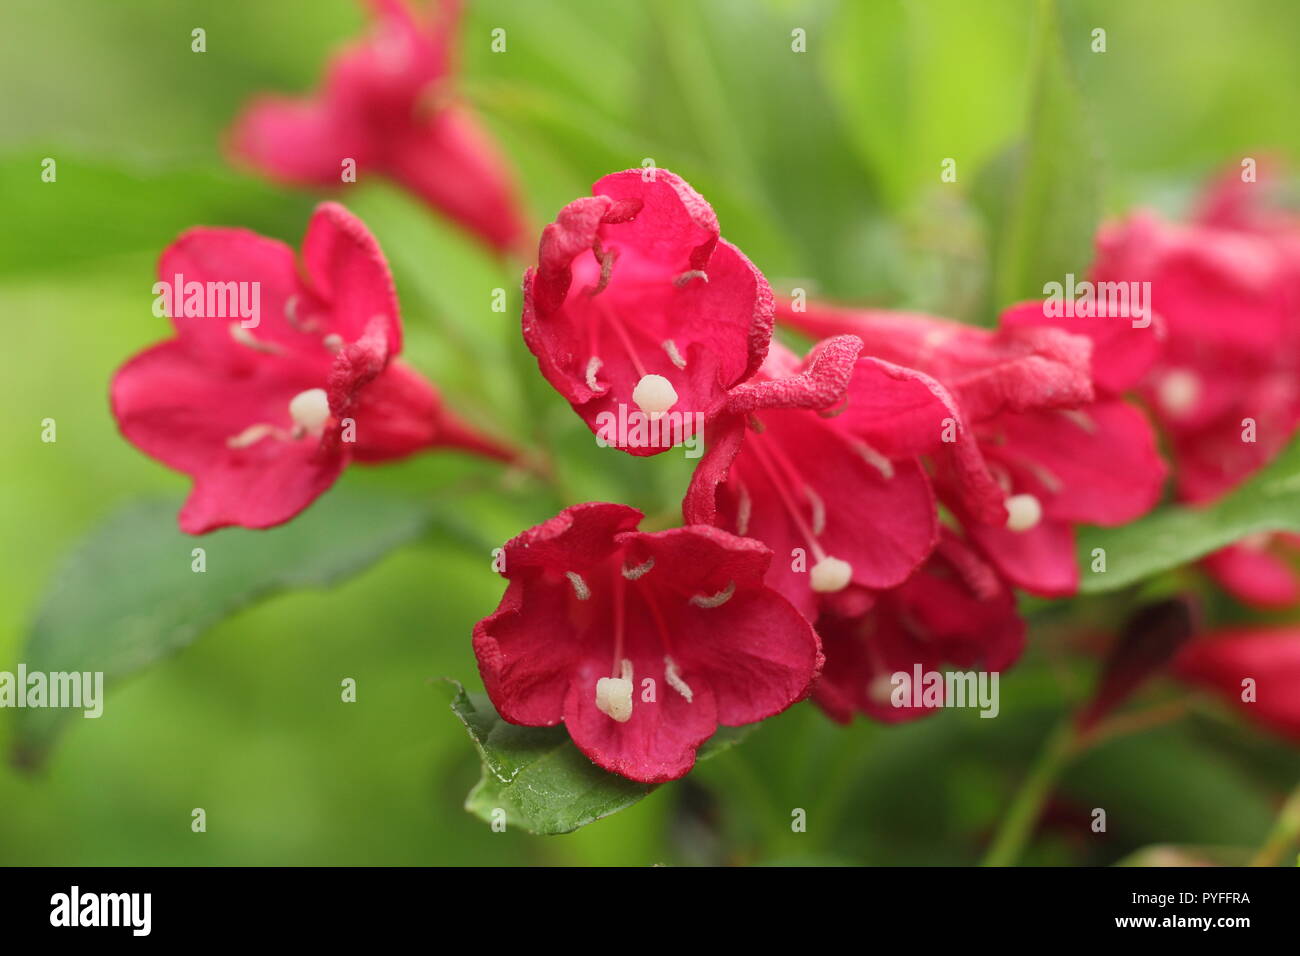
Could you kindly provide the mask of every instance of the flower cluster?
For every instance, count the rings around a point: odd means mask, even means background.
[[[1300,423],[1300,223],[1259,202],[1234,177],[1215,186],[1189,225],[1138,212],[1101,230],[1091,282],[1149,284],[1153,297],[1137,319],[1055,309],[1049,300],[1007,304],[993,329],[933,316],[775,298],[762,272],[722,235],[712,206],[681,177],[659,168],[605,175],[542,230],[535,261],[523,275],[522,336],[544,377],[604,444],[635,456],[657,455],[695,439],[706,445],[681,501],[682,527],[641,532],[642,513],[621,503],[578,503],[508,542],[500,555],[507,586],[497,610],[475,626],[472,645],[488,695],[504,720],[530,726],[564,725],[577,747],[602,768],[652,784],[684,776],[715,729],[760,721],[809,696],[833,719],[909,720],[932,711],[942,699],[896,699],[896,676],[953,666],[997,673],[1015,663],[1027,640],[1014,591],[1056,599],[1078,591],[1077,526],[1127,524],[1158,504],[1168,475],[1158,435],[1170,452],[1177,498],[1196,505],[1219,498],[1279,452]],[[402,362],[399,305],[386,261],[366,227],[337,203],[316,209],[298,255],[285,244],[236,228],[192,228],[162,253],[160,279],[178,286],[168,311],[176,336],[128,360],[111,383],[112,411],[128,441],[194,480],[179,526],[196,535],[229,525],[263,529],[289,520],[329,488],[349,462],[378,463],[445,446],[508,462],[518,454],[456,419],[424,378]],[[322,186],[338,183],[341,164],[386,174],[503,253],[517,251],[524,228],[507,173],[469,111],[450,96],[455,2],[436,3],[433,23],[420,23],[400,0],[373,0],[374,34],[337,57],[319,94],[307,99],[260,98],[231,132],[232,152],[280,181]],[[1299,736],[1300,637],[1280,628],[1194,641],[1167,659],[1176,677],[1234,695],[1242,678],[1260,678],[1260,721]],[[1245,600],[1272,605],[1296,602],[1300,581],[1272,549],[1297,541],[1281,534],[1235,545],[1208,558],[1208,570]],[[202,286],[257,285],[262,313],[249,325],[184,299],[181,275]],[[773,336],[777,322],[813,342],[802,356]]]

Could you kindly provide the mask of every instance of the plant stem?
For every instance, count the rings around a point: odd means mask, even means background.
[[[1300,784],[1291,793],[1285,802],[1274,826],[1264,844],[1252,859],[1250,865],[1254,867],[1278,866],[1284,854],[1300,840]]]
[[[982,862],[983,866],[1007,866],[1015,864],[1032,832],[1061,772],[1075,751],[1075,738],[1072,719],[1067,718],[1051,734],[998,829],[994,839]]]

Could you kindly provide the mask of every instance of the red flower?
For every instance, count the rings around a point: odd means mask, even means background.
[[[937,519],[932,491],[916,455],[940,440],[942,418],[954,413],[944,390],[926,376],[874,359],[857,357],[862,343],[851,335],[819,342],[803,363],[777,343],[755,379],[735,389],[708,435],[708,451],[697,467],[682,505],[686,523],[712,524],[763,540],[776,553],[768,581],[810,619],[816,619],[819,595],[837,593],[852,584],[877,590],[901,584],[935,547]]]
[[[1296,742],[1300,742],[1300,629],[1288,627],[1231,630],[1187,644],[1174,661],[1171,669],[1178,678],[1211,689],[1250,719]]]
[[[780,318],[814,336],[849,333],[862,338],[865,353],[933,375],[957,401],[959,428],[950,432],[935,458],[935,488],[975,542],[1007,579],[1028,591],[1049,597],[1074,594],[1079,579],[1073,526],[1077,523],[1117,525],[1138,517],[1156,504],[1165,472],[1150,425],[1138,410],[1121,399],[1094,391],[1090,367],[1091,341],[1046,325],[1041,303],[1026,303],[1004,312],[1000,329],[991,331],[928,316],[816,306],[800,313],[782,304]]]
[[[767,281],[740,251],[720,237],[717,220],[709,204],[681,178],[663,169],[647,172],[639,169],[610,174],[593,185],[593,196],[572,201],[542,233],[538,264],[524,279],[523,335],[544,376],[606,443],[638,455],[655,454],[698,433],[698,421],[709,420],[721,410],[731,389],[752,376],[763,360],[772,331],[773,300]],[[648,421],[673,426],[647,429],[647,441],[628,436],[617,426],[630,412]]]
[[[124,436],[147,454],[194,478],[194,487],[179,516],[181,530],[197,535],[229,524],[262,529],[288,521],[330,487],[349,460],[380,462],[436,446],[455,446],[508,461],[510,452],[470,432],[445,410],[431,385],[395,358],[402,346],[398,305],[389,270],[375,240],[358,219],[337,204],[325,203],[316,210],[303,241],[303,271],[289,246],[243,229],[198,227],[187,231],[161,255],[159,274],[177,336],[132,357],[116,374],[111,385],[111,409]],[[247,318],[229,311],[232,296],[257,306]]]
[[[1275,457],[1300,426],[1300,221],[1267,204],[1268,177],[1247,183],[1235,168],[1206,191],[1197,221],[1173,225],[1142,211],[1101,230],[1093,278],[1098,281],[1150,282],[1152,306],[1162,317],[1168,333],[1164,350],[1140,387],[1166,434],[1175,466],[1176,492],[1183,501],[1205,504],[1218,498]],[[1228,591],[1257,606],[1293,604],[1300,592],[1295,572],[1252,541],[1224,549],[1205,561],[1204,566]]]
[[[912,680],[918,667],[922,674],[939,671],[944,664],[999,672],[1011,666],[1023,651],[1026,627],[1017,612],[1013,595],[994,570],[954,533],[944,528],[933,556],[903,585],[876,595],[870,608],[845,614],[836,606],[825,607],[816,624],[827,657],[822,675],[813,688],[813,699],[834,720],[847,724],[857,711],[889,724],[926,716],[935,706],[915,706],[909,689],[898,706],[892,698],[896,689],[891,677],[904,672]]]
[[[649,534],[634,530],[643,514],[621,504],[591,503],[573,506],[505,545],[505,576],[511,581],[496,612],[475,626],[473,645],[487,692],[504,720],[533,727],[564,723],[575,744],[599,766],[641,782],[658,783],[684,776],[693,765],[697,748],[721,725],[744,725],[776,714],[804,696],[822,664],[819,642],[810,625],[779,595],[762,583],[771,554],[761,543],[698,525]]]
[[[473,112],[454,99],[451,89],[453,50],[460,3],[456,0],[440,0],[434,20],[428,27],[416,22],[402,0],[368,0],[375,13],[375,33],[345,50],[332,62],[321,91],[308,98],[265,95],[255,98],[232,126],[229,143],[232,154],[277,181],[300,186],[338,187],[346,159],[354,160],[358,177],[372,171],[390,177],[501,252],[512,249],[525,232],[509,171]]]

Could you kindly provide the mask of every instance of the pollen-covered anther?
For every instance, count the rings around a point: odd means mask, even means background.
[[[674,278],[673,284],[678,287],[682,287],[695,279],[700,279],[706,283],[709,281],[706,273],[702,270],[689,270],[680,274]]]
[[[1004,502],[1008,515],[1006,527],[1010,530],[1016,532],[1028,531],[1038,525],[1042,517],[1042,507],[1037,497],[1031,494],[1023,493],[1009,496]]]
[[[325,390],[321,388],[307,389],[295,395],[289,404],[289,412],[297,428],[305,432],[316,432],[323,428],[330,416],[328,400]]]
[[[665,669],[665,679],[669,686],[681,694],[688,703],[693,702],[693,691],[681,676],[678,666],[671,656],[666,655],[664,659]]]
[[[1164,374],[1157,387],[1158,400],[1161,406],[1172,416],[1179,417],[1190,413],[1199,400],[1201,392],[1201,381],[1192,371],[1176,369]]]
[[[566,570],[565,574],[572,584],[575,594],[578,600],[584,601],[589,599],[591,595],[590,589],[581,575],[576,572]]]
[[[642,412],[655,419],[671,408],[678,401],[678,396],[670,381],[664,377],[653,373],[642,376],[633,391],[632,397],[634,402]]]
[[[728,582],[727,587],[713,595],[704,595],[700,594],[694,595],[689,599],[689,603],[702,608],[714,608],[719,607],[726,603],[734,594],[736,586],[734,580]]]
[[[605,677],[598,679],[596,686],[596,708],[617,722],[624,723],[630,719],[632,712],[633,673],[631,661],[624,659],[621,663],[621,677]]]
[[[233,340],[239,344],[259,352],[272,355],[281,354],[283,350],[275,344],[261,341],[254,337],[251,331],[239,322],[229,324],[229,331]]]
[[[675,342],[670,338],[661,343],[670,360],[677,369],[685,369],[686,363]]]
[[[841,559],[829,555],[820,559],[810,570],[810,583],[813,590],[819,593],[831,593],[843,590],[851,582],[853,570],[850,563]]]
[[[653,569],[655,562],[653,558],[650,558],[642,564],[634,567],[622,566],[622,573],[623,577],[628,580],[637,580]]]
[[[603,365],[602,360],[597,356],[592,356],[588,362],[585,371],[585,382],[588,388],[594,392],[599,392],[604,391],[604,386],[600,385],[596,377]]]

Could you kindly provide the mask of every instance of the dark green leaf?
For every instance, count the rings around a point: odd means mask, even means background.
[[[1300,441],[1294,441],[1275,461],[1227,496],[1207,508],[1196,509],[1176,505],[1166,506],[1135,522],[1116,528],[1088,528],[1080,535],[1078,555],[1082,571],[1081,592],[1096,593],[1118,589],[1206,555],[1244,537],[1258,532],[1279,531],[1300,532]],[[1095,548],[1104,550],[1105,572],[1093,571]]]
[[[654,789],[653,785],[641,784],[600,769],[576,748],[563,727],[523,727],[504,722],[484,694],[468,694],[460,683],[448,679],[445,684],[452,694],[451,709],[465,725],[483,761],[482,776],[466,799],[466,810],[491,823],[494,809],[504,810],[508,824],[539,834],[565,834],[633,805]],[[741,728],[722,728],[700,748],[697,759],[702,761],[735,745],[753,729],[753,725]]]
[[[291,589],[329,586],[363,570],[399,546],[419,536],[432,521],[432,510],[422,503],[371,494],[362,497],[339,488],[289,524],[269,531],[226,529],[204,537],[187,536],[178,530],[176,501],[141,502],[118,511],[81,543],[52,581],[37,614],[20,658],[29,672],[103,672],[106,684],[133,674],[187,646],[208,629],[235,612],[273,594]],[[30,767],[42,762],[69,710],[28,708],[16,711],[15,761]],[[203,548],[204,572],[194,572],[195,548]]]

